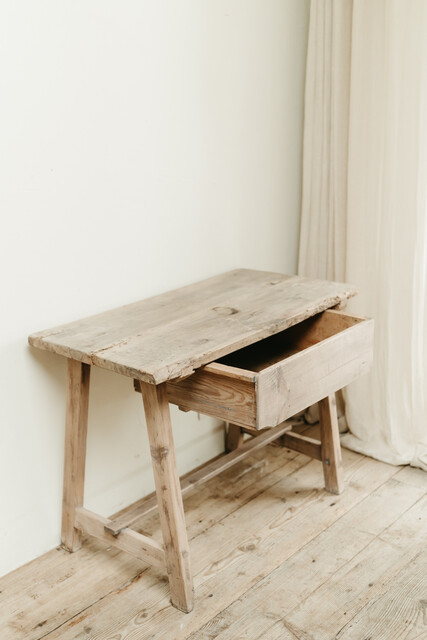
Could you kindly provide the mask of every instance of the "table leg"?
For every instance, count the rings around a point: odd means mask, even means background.
[[[68,358],[67,381],[65,445],[62,517],[62,544],[68,550],[73,552],[79,549],[81,545],[81,533],[76,527],[76,508],[83,506],[87,426],[90,371],[91,366]]]
[[[330,492],[337,494],[341,493],[344,487],[344,482],[341,451],[336,407],[335,394],[333,393],[319,401],[319,413],[320,423],[322,459],[325,483],[325,488]]]
[[[143,399],[152,459],[154,477],[166,558],[166,563],[171,593],[171,602],[177,608],[185,612],[190,612],[193,607],[193,583],[190,565],[189,548],[185,522],[180,482],[177,470],[169,407],[165,384],[156,386],[146,383],[140,382]]]
[[[230,423],[228,425],[226,440],[226,451],[230,452],[238,448],[243,444],[244,440],[244,434],[241,428],[237,425]]]

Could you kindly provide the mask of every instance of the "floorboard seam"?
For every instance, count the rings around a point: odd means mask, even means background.
[[[401,513],[384,529],[380,533],[375,535],[364,547],[357,552],[353,558],[360,554],[370,544],[379,537],[389,528],[403,515],[425,497],[425,494],[418,499],[407,509]],[[389,482],[393,478],[395,474],[393,474],[386,480],[377,486],[372,493],[368,494],[347,511],[335,520],[331,526],[335,525],[339,521],[348,514],[356,507],[360,505],[371,496],[375,492]],[[325,530],[324,529],[304,544],[283,562],[267,575],[270,575],[282,567],[287,562],[323,534]],[[218,612],[214,617],[216,617],[224,613],[227,609],[233,605],[266,578],[266,576],[264,576],[251,585],[250,588]],[[348,562],[345,562],[326,579],[311,592],[308,597],[315,593],[320,588],[340,570]],[[190,637],[202,629],[208,623],[204,623],[190,634]],[[295,607],[286,613],[286,615],[290,615],[297,607]],[[346,623],[346,626],[352,620],[354,616]],[[306,640],[304,637],[299,640]],[[281,620],[284,621],[285,617]]]
[[[385,573],[381,582],[387,584],[394,575],[398,574],[407,563],[412,561],[422,553],[424,547],[424,543],[415,549],[413,553],[408,552],[403,554],[399,562],[387,571]],[[358,551],[351,560],[355,558],[359,555],[371,544],[377,539],[381,539],[381,535],[391,527],[402,516],[419,502],[425,498],[425,494],[404,511],[389,525],[379,533],[374,536],[371,541]],[[359,614],[368,603],[363,603],[360,607],[345,623],[335,634],[330,640],[338,640],[340,634]],[[317,586],[309,595],[308,598],[315,593],[349,562],[346,562],[325,580],[322,584]],[[384,594],[380,592],[375,594],[368,604],[370,604],[375,600],[381,598]],[[298,607],[298,605],[286,613],[285,617],[293,613]]]
[[[150,569],[148,566],[118,587],[109,591],[93,602],[60,624],[43,635],[38,637],[37,640],[42,640],[71,621],[76,618],[89,609],[113,593],[121,590],[126,586],[134,582]],[[249,503],[265,491],[265,489],[258,492],[247,501],[240,505],[214,523],[219,523]],[[309,457],[306,461],[302,461],[300,466],[297,467],[292,473],[284,477],[290,477],[291,475],[304,467],[312,461]],[[207,527],[188,540],[191,542],[208,530],[211,527]],[[267,489],[274,486],[283,480],[283,477],[276,482],[268,487]],[[248,486],[248,488],[257,483],[255,481]],[[295,458],[291,458],[289,462],[293,461],[297,456]],[[277,469],[270,472],[274,473]],[[271,474],[266,474],[266,477]]]
[[[88,610],[92,607],[101,602],[106,598],[115,592],[119,592],[130,585],[138,580],[150,567],[147,567],[121,585],[117,588],[112,589],[106,593],[97,600],[86,606],[77,613],[61,623],[54,628],[50,630],[45,634],[37,638],[37,640],[42,640],[49,637],[49,635],[53,633],[74,619],[78,618],[83,613]]]
[[[416,506],[419,502],[425,498],[425,494],[419,498],[406,509],[399,514],[389,525],[373,536],[371,540],[361,548],[357,552],[351,559],[345,562],[338,568],[325,580],[314,589],[309,595],[312,595],[321,588],[343,568],[349,562],[362,553],[370,545],[376,540],[381,538],[384,532],[390,528],[406,513]],[[324,533],[324,532],[319,533],[319,534],[292,555],[295,555],[304,549],[308,545],[312,543],[316,538]],[[361,504],[373,494],[369,494],[354,507]],[[285,614],[288,615],[295,611],[296,607],[295,607]],[[415,556],[419,555],[420,551],[416,551]],[[341,518],[341,517],[333,523],[336,524]],[[401,569],[397,568],[395,573]],[[405,557],[410,554],[404,554]],[[351,513],[350,509],[347,513]],[[291,555],[289,559],[293,557]],[[412,554],[410,557],[413,558]]]

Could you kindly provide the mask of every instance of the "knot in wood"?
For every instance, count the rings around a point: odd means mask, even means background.
[[[165,447],[151,447],[151,455],[153,459],[157,462],[161,462],[168,454],[169,452],[169,448]]]
[[[212,310],[218,313],[218,315],[223,316],[227,316],[236,314],[240,311],[237,311],[239,310],[232,307],[224,306],[217,306],[212,308]]]

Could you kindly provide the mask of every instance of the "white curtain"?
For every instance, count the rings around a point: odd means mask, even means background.
[[[373,372],[349,386],[345,393],[347,423],[350,431],[341,438],[345,446],[394,464],[410,464],[427,469],[427,67],[427,0],[312,0],[311,7],[306,86],[303,175],[303,199],[300,246],[299,271],[302,275],[347,281],[357,285],[361,293],[349,304],[349,311],[376,318],[376,333]]]

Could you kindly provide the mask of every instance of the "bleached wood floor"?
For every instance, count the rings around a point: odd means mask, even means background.
[[[427,640],[427,497],[427,474],[417,469],[393,467],[344,449],[346,489],[340,497],[324,492],[321,463],[276,446],[269,446],[196,490],[184,500],[190,538],[196,589],[196,604],[193,612],[186,615],[169,606],[167,581],[159,574],[125,554],[89,539],[80,551],[71,555],[57,548],[0,580],[0,640],[143,640],[148,639],[249,640]],[[152,516],[141,522],[140,530],[159,538],[158,517]]]

